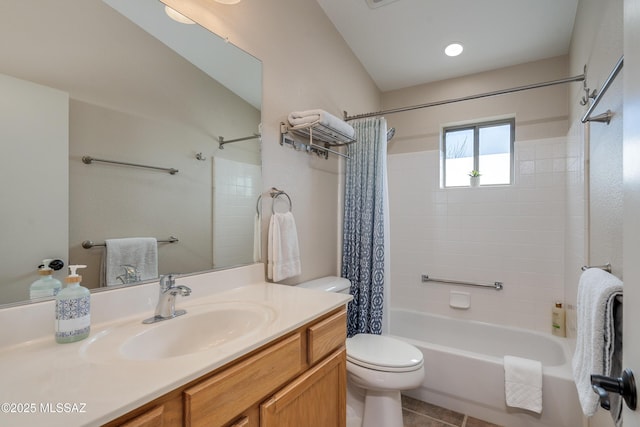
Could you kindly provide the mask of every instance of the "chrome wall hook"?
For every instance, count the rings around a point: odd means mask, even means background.
[[[597,97],[597,93],[598,93],[596,89],[592,90],[591,90],[587,87],[586,76],[587,70],[587,66],[585,65],[583,70],[584,70],[585,79],[583,81],[583,90],[586,94],[582,96],[580,103],[580,105],[584,106],[588,104],[590,99],[594,99]]]

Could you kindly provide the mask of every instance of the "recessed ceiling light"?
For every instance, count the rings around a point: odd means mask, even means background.
[[[236,4],[240,2],[242,0],[215,0],[216,2],[224,4]]]
[[[172,19],[178,22],[185,24],[195,24],[195,22],[168,6],[165,6],[165,13]]]
[[[457,56],[461,54],[463,50],[463,45],[459,43],[450,43],[445,49],[445,54],[449,56]]]

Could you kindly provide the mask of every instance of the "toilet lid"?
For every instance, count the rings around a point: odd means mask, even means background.
[[[358,334],[346,340],[347,360],[362,367],[383,371],[391,371],[395,372],[404,371],[411,371],[419,369],[423,364],[423,356],[420,350],[413,346],[405,342],[390,337],[370,334]]]

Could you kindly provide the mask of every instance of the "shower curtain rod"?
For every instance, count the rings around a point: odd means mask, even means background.
[[[344,120],[347,121],[363,118],[372,117],[409,111],[436,106],[488,97],[506,94],[510,93],[556,85],[568,83],[584,81],[586,77],[584,73],[576,76],[550,81],[538,83],[506,89],[499,90],[485,93],[438,101],[417,105],[397,108],[375,112],[359,114],[350,116],[344,110]]]

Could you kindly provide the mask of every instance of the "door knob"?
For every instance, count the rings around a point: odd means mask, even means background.
[[[632,410],[636,410],[637,398],[636,389],[634,377],[632,371],[626,368],[622,373],[622,377],[616,378],[599,375],[591,375],[591,382],[594,392],[599,395],[600,403],[601,407],[607,410],[610,410],[610,405],[609,392],[620,394],[623,398],[628,407]]]

